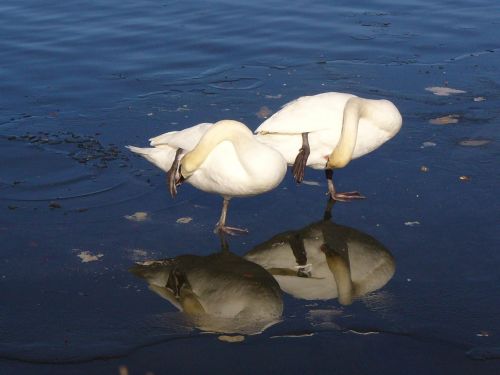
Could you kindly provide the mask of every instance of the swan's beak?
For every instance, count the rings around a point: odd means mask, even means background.
[[[187,171],[181,160],[181,163],[178,174],[178,181],[182,182],[183,181],[189,178],[192,174],[192,171],[191,173]]]
[[[333,155],[330,155],[327,160],[326,165],[326,169],[334,169],[338,167],[335,162],[332,156]]]
[[[325,169],[333,169],[330,162],[330,157],[328,157],[325,165]]]
[[[328,169],[336,169],[345,167],[350,161],[350,158],[346,155],[334,150],[327,160],[326,167]]]
[[[178,186],[180,185],[187,179],[181,174],[183,173],[179,173],[177,178],[176,179],[175,183],[177,187]]]

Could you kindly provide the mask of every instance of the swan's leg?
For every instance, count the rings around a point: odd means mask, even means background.
[[[289,243],[296,261],[297,265],[296,267],[297,271],[297,276],[306,278],[311,276],[311,264],[307,264],[307,256],[303,240],[298,232],[292,234],[289,239]]]
[[[182,181],[181,179],[177,180],[176,181],[176,177],[178,173],[180,165],[180,154],[182,153],[183,149],[180,148],[176,150],[176,152],[175,157],[171,167],[167,174],[167,181],[170,193],[173,198],[176,196],[177,192],[177,187]]]
[[[327,204],[324,211],[323,219],[324,221],[328,221],[331,220],[332,216],[332,209],[336,201],[332,199],[329,192],[326,194],[329,195],[329,200],[328,198]]]
[[[325,169],[325,176],[327,180],[328,190],[327,195],[330,195],[331,198],[334,199],[335,192],[335,188],[333,182],[333,170],[329,169]]]
[[[218,229],[225,226],[226,216],[227,218],[227,212],[229,204],[229,199],[225,198],[223,200],[223,204],[220,218],[216,225],[216,232],[222,232]]]
[[[223,253],[230,252],[229,245],[229,244],[225,235],[223,232],[218,232],[220,240],[221,248],[221,252]]]
[[[216,225],[214,232],[215,233],[226,233],[231,235],[242,234],[248,233],[248,230],[234,227],[229,227],[225,225],[228,207],[229,205],[229,198],[224,197],[223,205],[221,215],[219,220]]]
[[[299,152],[295,160],[292,168],[292,172],[295,179],[297,183],[301,183],[304,179],[305,169],[310,152],[310,148],[308,140],[308,133],[302,133],[302,147]]]
[[[366,197],[362,195],[357,191],[337,193],[333,181],[333,170],[329,169],[325,169],[325,174],[327,181],[328,187],[328,191],[327,195],[332,199],[336,201],[349,202],[358,199],[365,199]]]

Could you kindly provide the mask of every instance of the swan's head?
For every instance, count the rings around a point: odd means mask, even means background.
[[[360,119],[363,118],[371,125],[387,133],[389,139],[393,137],[400,129],[402,125],[402,116],[394,104],[390,101],[383,99],[377,100],[354,97],[347,102],[344,110],[341,136],[338,143],[333,151],[328,158],[326,168],[331,169],[341,168],[347,165],[352,158],[357,139],[358,127]]]
[[[344,167],[351,161],[354,147],[349,147],[344,143],[342,144],[339,142],[333,151],[328,157],[326,165],[326,169],[336,169]],[[355,139],[354,142],[355,145]]]
[[[350,162],[351,158],[348,154],[337,149],[334,150],[334,151],[328,158],[326,166],[326,169],[336,169],[345,167],[349,162]]]
[[[233,120],[222,120],[217,122],[209,128],[201,138],[196,147],[185,155],[180,162],[180,170],[182,177],[187,178],[191,176],[201,165],[213,149],[222,141],[230,141],[235,142],[239,137],[246,136],[253,136],[253,133],[241,122]]]

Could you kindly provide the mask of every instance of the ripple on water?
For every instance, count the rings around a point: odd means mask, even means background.
[[[94,159],[89,150],[82,151],[81,143],[70,144],[66,143],[55,144],[42,144],[25,143],[18,140],[10,140],[0,139],[0,143],[3,153],[3,163],[10,166],[1,170],[0,179],[0,200],[19,202],[44,202],[60,200],[81,200],[85,198],[85,202],[94,206],[104,206],[124,200],[136,195],[122,189],[132,178],[129,173],[120,173],[120,169],[109,168],[103,161],[112,162],[109,155]],[[127,166],[122,162],[121,166]],[[115,161],[120,158],[116,156]]]
[[[213,82],[209,84],[210,87],[219,89],[224,90],[249,90],[254,89],[260,87],[264,83],[260,79],[254,78],[235,78],[233,79],[224,79]]]

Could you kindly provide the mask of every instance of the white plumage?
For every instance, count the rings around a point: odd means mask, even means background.
[[[174,131],[162,134],[153,138],[149,139],[151,148],[143,148],[132,146],[125,146],[131,151],[142,156],[150,162],[166,172],[170,170],[175,157],[176,152],[178,148],[185,150],[181,155],[183,155],[193,149],[212,124],[213,123],[202,123],[180,131]]]
[[[303,134],[307,134],[309,143],[310,153],[305,164],[311,168],[330,170],[343,167],[353,159],[360,157],[376,149],[393,137],[400,130],[402,123],[402,118],[397,108],[389,100],[375,100],[360,98],[352,94],[333,92],[328,92],[316,95],[301,97],[287,104],[279,111],[261,124],[255,131],[259,140],[279,151],[289,164],[294,164],[301,148],[303,147]],[[335,200],[335,191],[329,187],[330,192]],[[343,200],[342,193],[337,193],[339,200]],[[300,183],[301,177],[295,177]]]
[[[245,125],[237,121],[223,120],[215,124],[203,123],[181,131],[166,133],[150,139],[152,148],[140,148],[132,146],[127,146],[130,150],[142,156],[166,172],[171,170],[178,149],[182,149],[180,156],[180,171],[177,171],[177,179],[182,176],[186,181],[195,187],[206,192],[219,194],[224,197],[223,211],[217,229],[234,234],[237,229],[225,226],[225,218],[229,199],[233,197],[243,197],[255,195],[266,192],[276,187],[282,180],[286,172],[287,165],[281,154],[272,148],[260,142]]]

